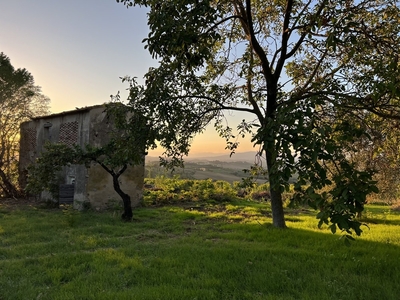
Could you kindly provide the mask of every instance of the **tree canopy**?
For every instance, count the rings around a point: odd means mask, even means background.
[[[288,179],[295,173],[299,179],[295,186],[294,200],[305,202],[319,210],[320,224],[328,223],[333,233],[338,228],[348,233],[361,234],[360,223],[353,218],[363,209],[368,193],[377,192],[370,168],[357,167],[349,157],[349,151],[354,149],[354,142],[362,136],[368,137],[364,129],[353,122],[354,118],[362,118],[365,111],[384,118],[400,118],[399,90],[400,17],[398,1],[368,0],[318,0],[314,1],[274,0],[261,1],[257,0],[116,0],[128,6],[145,6],[149,9],[148,16],[149,33],[144,42],[151,55],[159,61],[158,67],[151,68],[145,76],[145,86],[141,87],[132,78],[129,105],[133,112],[139,112],[151,120],[161,145],[166,149],[166,155],[176,159],[189,152],[191,139],[213,120],[220,135],[228,139],[228,148],[235,151],[238,146],[237,135],[249,137],[259,149],[259,154],[265,156],[269,175],[273,224],[278,227],[285,227],[281,193],[288,187]],[[248,117],[239,124],[236,132],[225,124],[224,115],[229,111],[248,112]]]
[[[43,95],[40,87],[35,85],[33,76],[25,69],[15,69],[12,65],[9,58],[2,52],[0,54],[0,195],[8,197],[16,197],[21,195],[22,193],[18,186],[18,161],[20,124],[28,120],[32,117],[43,115],[48,112],[49,104],[50,99]]]

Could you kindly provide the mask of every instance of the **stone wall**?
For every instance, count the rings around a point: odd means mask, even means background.
[[[76,144],[84,148],[88,144],[95,146],[100,146],[106,144],[109,140],[113,126],[106,115],[104,106],[100,105],[47,116],[40,118],[36,118],[31,121],[21,124],[20,161],[20,183],[22,187],[26,187],[27,169],[28,165],[34,162],[36,158],[40,155],[46,142],[57,143],[61,143],[72,146]],[[72,165],[64,168],[60,175],[60,184],[75,184],[74,199],[74,207],[79,208],[84,207],[86,203],[97,209],[104,209],[112,203],[122,201],[114,190],[112,183],[112,178],[100,165],[92,163],[89,169],[82,165]],[[122,190],[131,196],[133,206],[138,205],[142,198],[142,192],[144,177],[144,165],[141,165],[133,167],[129,167],[120,178]],[[48,197],[49,193],[44,193],[45,197]]]

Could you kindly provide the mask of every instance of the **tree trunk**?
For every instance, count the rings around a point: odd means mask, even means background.
[[[120,184],[118,180],[120,176],[124,173],[127,168],[127,165],[125,165],[118,171],[120,172],[115,173],[113,169],[108,167],[103,163],[101,161],[95,160],[96,162],[100,164],[103,169],[105,170],[112,176],[113,180],[113,187],[115,191],[116,191],[123,201],[124,208],[124,212],[121,217],[122,219],[123,220],[128,222],[132,220],[133,215],[130,196],[122,191]]]
[[[276,132],[274,132],[274,129],[270,128],[269,131],[264,139],[264,148],[266,155],[266,159],[270,186],[271,204],[273,224],[275,227],[282,228],[286,228],[283,209],[282,194],[280,190],[280,186],[278,181],[275,176],[274,172],[274,167],[276,163],[276,149],[275,140]],[[275,119],[275,115],[277,107],[278,77],[273,76],[266,73],[265,76],[267,83],[268,92],[267,99],[267,107],[266,120],[263,120],[265,125],[267,125],[266,122],[277,122]]]
[[[113,175],[113,185],[114,189],[119,195],[123,201],[124,207],[124,212],[121,217],[123,220],[128,222],[132,220],[133,214],[132,209],[130,196],[122,191],[118,180],[119,176],[114,174]]]
[[[23,196],[22,192],[17,189],[11,182],[5,173],[0,168],[0,180],[4,183],[1,185],[6,198],[17,198]]]
[[[271,201],[272,217],[274,226],[280,228],[286,228],[286,224],[285,223],[283,207],[282,196],[281,192],[276,190],[270,187]]]
[[[285,223],[283,206],[282,195],[274,175],[273,172],[273,167],[275,163],[272,153],[273,150],[270,151],[266,150],[266,156],[268,172],[269,180],[270,184],[271,206],[272,212],[273,226],[280,228],[287,228]]]

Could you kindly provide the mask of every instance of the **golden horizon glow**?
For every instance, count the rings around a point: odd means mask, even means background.
[[[208,154],[217,154],[215,155],[225,154],[229,155],[230,151],[226,149],[226,141],[218,135],[211,125],[204,133],[199,135],[194,138],[189,154],[189,155]],[[239,146],[236,152],[243,152],[254,151],[256,150],[250,140],[250,135],[247,138],[239,140]],[[154,150],[149,151],[149,156],[159,156],[163,154],[163,150],[160,146]]]

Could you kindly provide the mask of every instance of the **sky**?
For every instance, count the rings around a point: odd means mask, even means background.
[[[122,96],[126,98],[126,84],[122,83],[120,78],[127,75],[138,78],[139,83],[143,83],[142,78],[149,68],[158,64],[145,49],[142,40],[147,37],[148,31],[146,10],[138,7],[128,8],[114,0],[18,0],[8,1],[2,0],[0,4],[0,51],[7,55],[15,68],[25,68],[33,75],[36,85],[42,86],[42,92],[51,99],[51,112],[56,113],[82,107],[105,103],[110,100],[110,96],[120,91]],[[225,141],[218,136],[211,126],[204,134],[195,137],[191,152],[193,156],[198,155],[229,153],[225,148]],[[238,152],[250,151],[254,150],[248,140],[241,142]],[[230,126],[235,126],[235,120],[241,120],[243,115],[233,115],[229,118]],[[149,153],[149,155],[160,155],[163,149],[158,149]]]

